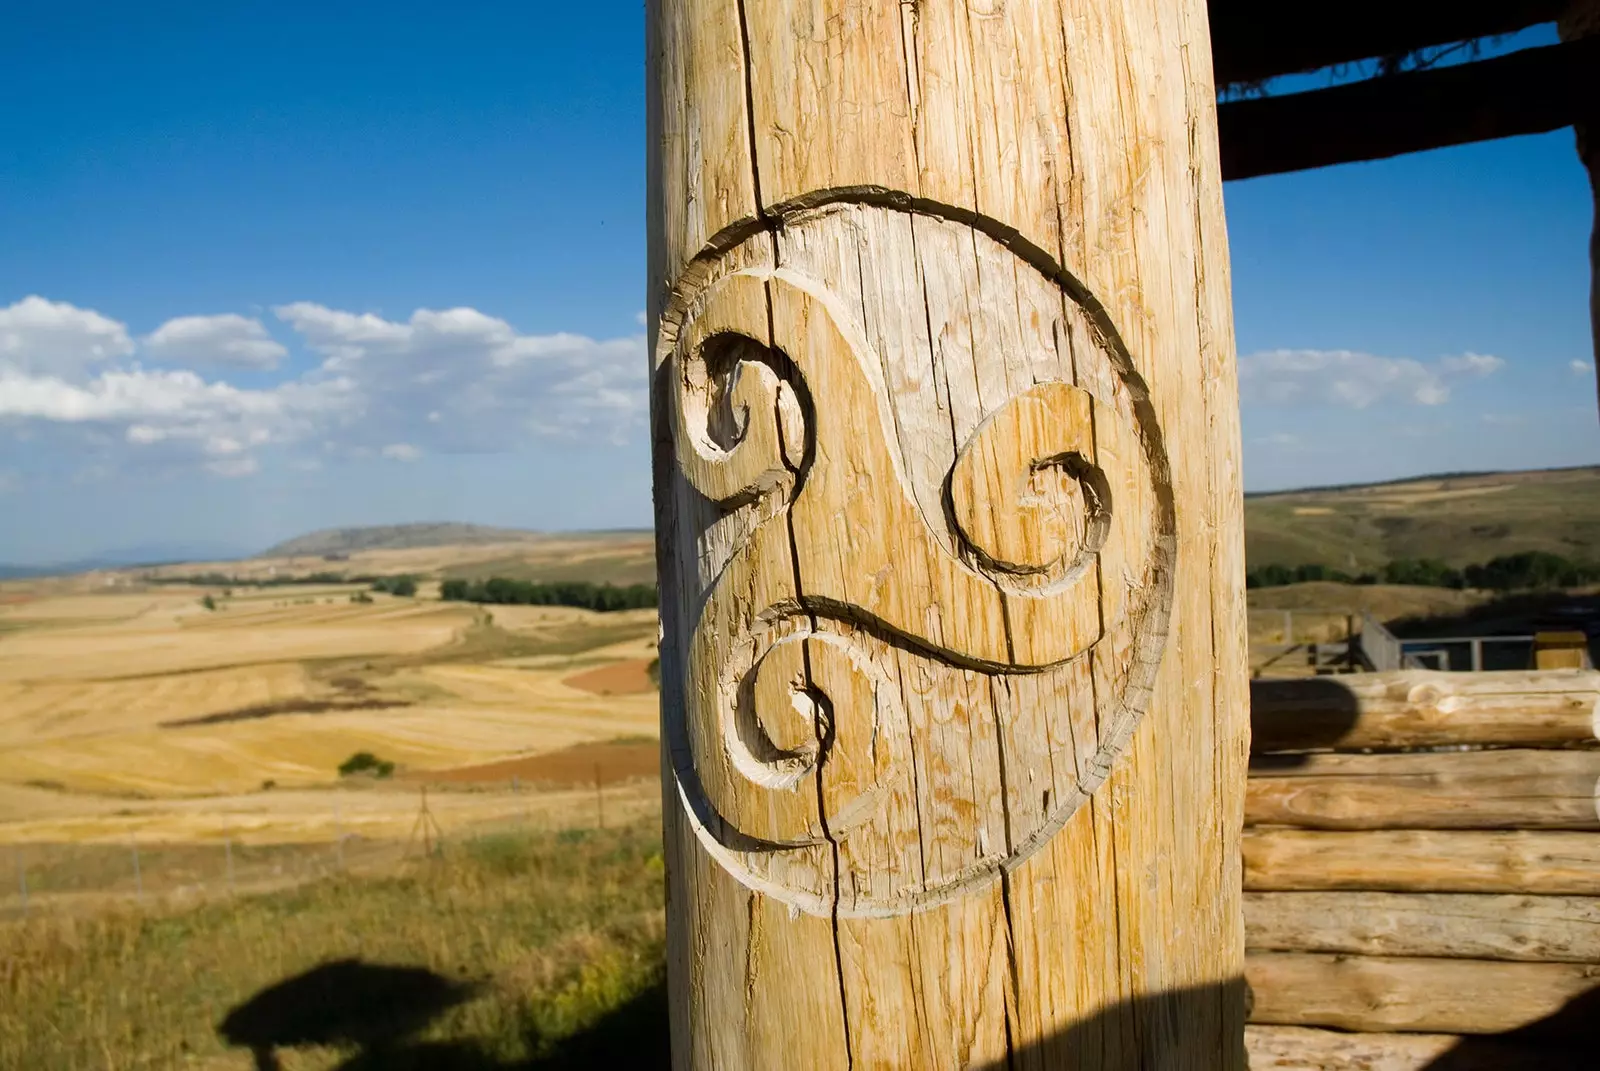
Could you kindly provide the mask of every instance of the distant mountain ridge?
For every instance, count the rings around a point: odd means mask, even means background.
[[[278,544],[254,556],[260,558],[320,556],[376,550],[398,550],[453,545],[468,545],[524,541],[548,537],[544,533],[522,529],[504,528],[456,522],[423,522],[409,524],[332,528],[315,531]]]

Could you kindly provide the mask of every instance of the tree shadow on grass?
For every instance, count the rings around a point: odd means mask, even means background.
[[[265,988],[229,1012],[217,1027],[219,1035],[231,1045],[251,1050],[258,1071],[277,1071],[277,1049],[307,1045],[357,1047],[382,1057],[394,1051],[445,1011],[474,997],[478,985],[452,981],[424,968],[365,963],[355,958],[326,963]]]
[[[670,1066],[666,989],[663,979],[612,1010],[583,1031],[560,1039],[526,1037],[527,1048],[543,1054],[531,1060],[505,1062],[471,1039],[436,1042],[416,1038],[444,1012],[473,999],[482,989],[479,983],[454,981],[425,968],[370,963],[349,959],[324,964],[271,985],[230,1011],[216,1028],[229,1045],[251,1050],[257,1071],[280,1071],[279,1050],[305,1046],[327,1046],[358,1050],[339,1067],[339,1071],[553,1071],[594,1067],[665,1068]]]

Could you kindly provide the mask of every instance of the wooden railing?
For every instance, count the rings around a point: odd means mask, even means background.
[[[1253,746],[1243,850],[1247,970],[1253,1000],[1247,1037],[1253,1069],[1288,1069],[1557,1068],[1600,1065],[1591,1044],[1600,1027],[1600,750],[1595,739],[1600,673],[1572,671],[1464,674],[1406,671],[1288,681],[1256,681],[1252,687]]]
[[[1369,613],[1363,613],[1362,618],[1362,627],[1357,639],[1362,659],[1373,671],[1392,671],[1407,668],[1406,657],[1401,642],[1384,624]]]

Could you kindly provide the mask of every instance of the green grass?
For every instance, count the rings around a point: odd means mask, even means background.
[[[627,1066],[655,1066],[664,1056],[662,873],[658,826],[643,824],[615,830],[556,834],[499,834],[453,845],[444,856],[392,876],[331,878],[292,890],[215,903],[180,913],[41,917],[0,927],[0,1068],[243,1068],[249,1059],[219,1036],[219,1022],[250,1001],[257,1031],[275,1040],[329,1035],[344,1039],[328,1045],[284,1045],[274,1051],[286,1070],[337,1067],[528,1068],[613,1065],[625,1052]],[[421,979],[423,993],[456,995],[406,1010],[392,993]],[[329,970],[343,980],[333,992],[312,983]]]
[[[1250,496],[1245,502],[1246,552],[1251,569],[1269,565],[1323,564],[1352,573],[1374,569],[1393,559],[1437,558],[1457,567],[1523,551],[1543,550],[1576,560],[1600,560],[1600,468],[1589,468],[1423,479],[1399,483]]]

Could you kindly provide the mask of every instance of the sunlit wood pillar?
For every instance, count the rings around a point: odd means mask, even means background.
[[[678,1068],[1243,1068],[1239,835],[1248,734],[1237,386],[1206,12],[1202,0],[649,0],[650,291],[656,516],[662,591],[662,681],[670,983]]]
[[[1594,203],[1594,218],[1589,249],[1591,268],[1590,305],[1594,363],[1598,390],[1600,390],[1600,99],[1591,98],[1586,103],[1586,113],[1581,116],[1575,127],[1577,150],[1588,172]],[[1600,34],[1600,0],[1572,0],[1558,25],[1562,40],[1569,41]]]

